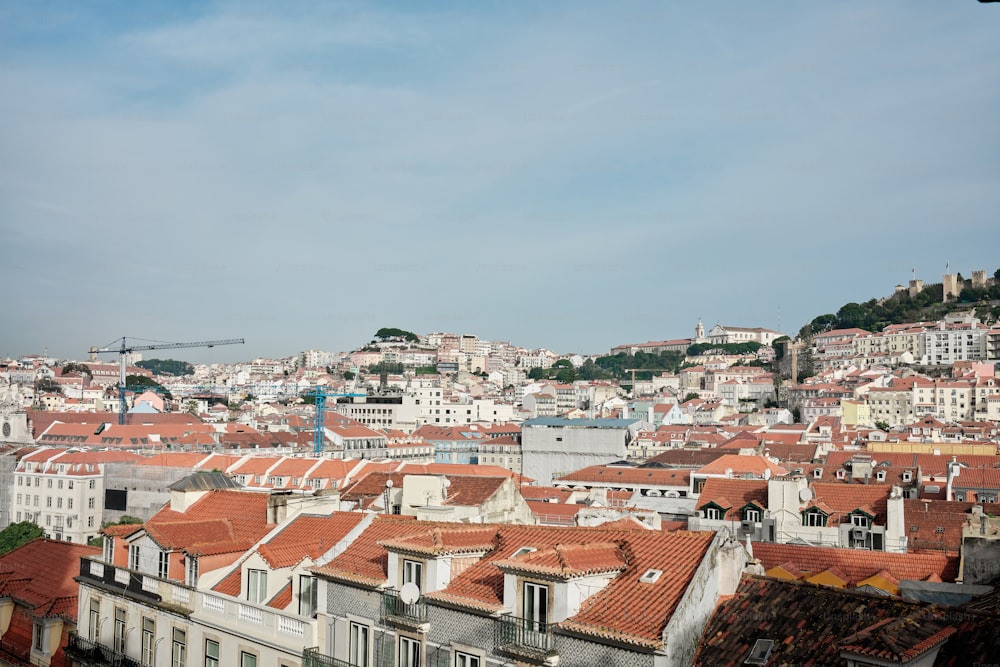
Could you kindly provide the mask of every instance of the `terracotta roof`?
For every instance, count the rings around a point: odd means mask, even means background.
[[[508,478],[448,475],[447,478],[450,483],[447,489],[447,497],[442,504],[450,506],[480,506],[495,495]]]
[[[802,578],[822,572],[830,568],[836,568],[844,575],[849,586],[854,587],[870,577],[886,572],[898,580],[923,580],[934,573],[946,581],[953,581],[958,573],[958,557],[932,552],[905,554],[863,550],[793,545],[764,542],[755,542],[752,546],[754,556],[767,571],[779,567],[789,572],[793,578]]]
[[[479,527],[449,527],[433,526],[421,532],[415,532],[404,537],[384,540],[379,544],[387,549],[434,556],[445,554],[476,553],[485,553],[493,548],[493,541],[496,531],[493,526]],[[415,530],[411,524],[410,531]]]
[[[38,538],[0,557],[0,597],[9,597],[28,608],[34,616],[60,616],[76,622],[76,599],[79,588],[73,577],[79,573],[79,562],[82,557],[100,555],[101,549],[96,547]]]
[[[617,486],[622,485],[635,485],[639,484],[680,487],[689,485],[691,470],[650,467],[637,467],[608,465],[606,466],[592,466],[560,476],[554,481],[569,484],[579,482],[583,483],[594,482]]]
[[[723,474],[730,471],[734,474],[749,473],[761,476],[768,470],[772,476],[787,475],[789,471],[785,468],[760,455],[744,456],[732,454],[727,454],[698,469],[698,472],[708,474]]]
[[[217,554],[245,551],[275,526],[266,522],[268,500],[268,494],[229,490],[211,490],[183,512],[177,512],[166,506],[142,526],[160,546],[169,550],[182,550],[199,555]]]
[[[754,503],[761,509],[767,509],[768,495],[768,482],[764,480],[746,480],[719,478],[706,478],[697,502],[698,509],[703,509],[708,503],[713,503],[722,509],[727,510],[722,518],[726,520],[741,520],[740,510],[749,504]]]
[[[242,571],[239,567],[228,574],[213,587],[212,590],[233,597],[240,597],[242,581]]]
[[[276,593],[274,597],[265,604],[270,607],[282,610],[286,608],[291,604],[293,599],[292,590],[292,584],[290,580]]]
[[[495,565],[503,571],[521,572],[536,575],[563,577],[567,578],[623,571],[627,566],[626,558],[621,546],[614,542],[590,542],[582,544],[559,544],[501,560],[494,561]]]
[[[353,530],[365,519],[365,515],[357,512],[337,512],[328,516],[300,515],[288,524],[277,534],[264,543],[258,546],[257,551],[272,568],[277,569],[296,565],[306,558],[316,561]]]

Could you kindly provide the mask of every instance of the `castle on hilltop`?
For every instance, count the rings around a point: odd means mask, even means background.
[[[942,280],[943,292],[942,301],[947,302],[958,297],[965,285],[965,281],[959,273],[945,273]],[[895,293],[906,291],[911,298],[915,297],[925,289],[925,284],[923,280],[916,279],[914,269],[914,277],[909,281],[908,286],[896,285]],[[973,270],[971,278],[971,288],[982,289],[989,287],[995,282],[992,278],[988,278],[986,270]]]

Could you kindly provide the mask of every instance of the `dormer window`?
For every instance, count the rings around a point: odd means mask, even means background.
[[[705,518],[712,520],[720,520],[722,517],[722,511],[717,507],[711,506],[705,508]]]
[[[836,479],[841,480],[845,479],[846,475],[846,471],[843,469],[838,469],[836,472]]]
[[[422,592],[424,588],[422,572],[423,568],[423,563],[419,561],[404,559],[402,563],[402,585],[413,584]]]
[[[813,472],[814,479],[821,479],[823,474],[823,469],[821,468],[816,468]]]
[[[761,520],[761,514],[760,510],[753,507],[747,507],[743,513],[743,520],[748,522],[759,523]]]
[[[815,506],[806,510],[801,513],[803,526],[812,527],[826,527],[827,523],[828,515]]]
[[[876,480],[880,482],[882,482],[886,480],[886,471],[882,470],[880,470],[876,472]]]
[[[857,527],[861,527],[865,528],[869,527],[870,523],[870,519],[865,515],[861,513],[855,513],[851,515],[851,525]]]
[[[912,472],[910,471],[904,471],[902,475],[902,480],[905,482],[911,482],[912,480]]]

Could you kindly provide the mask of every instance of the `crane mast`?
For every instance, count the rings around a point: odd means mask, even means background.
[[[127,407],[126,402],[126,354],[137,351],[202,347],[214,347],[220,345],[242,344],[246,341],[242,338],[228,339],[181,343],[161,343],[142,345],[129,345],[125,337],[101,348],[92,345],[89,351],[91,355],[102,353],[119,353],[119,424],[125,424]],[[120,341],[120,346],[113,346]]]

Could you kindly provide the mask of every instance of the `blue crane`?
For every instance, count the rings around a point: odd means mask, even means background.
[[[118,353],[120,366],[119,383],[119,424],[125,424],[127,408],[126,399],[126,355],[131,352],[164,349],[173,349],[199,347],[214,347],[219,345],[242,344],[246,341],[242,338],[183,343],[159,343],[148,345],[128,345],[126,339],[123,337],[103,347],[90,347],[90,355],[102,353]],[[120,342],[120,346],[114,346]]]
[[[314,397],[315,411],[313,449],[313,454],[317,456],[322,456],[325,448],[325,435],[324,424],[325,402],[328,397],[364,397],[368,394],[358,393],[343,393],[327,392],[323,386],[317,386],[302,395]]]

